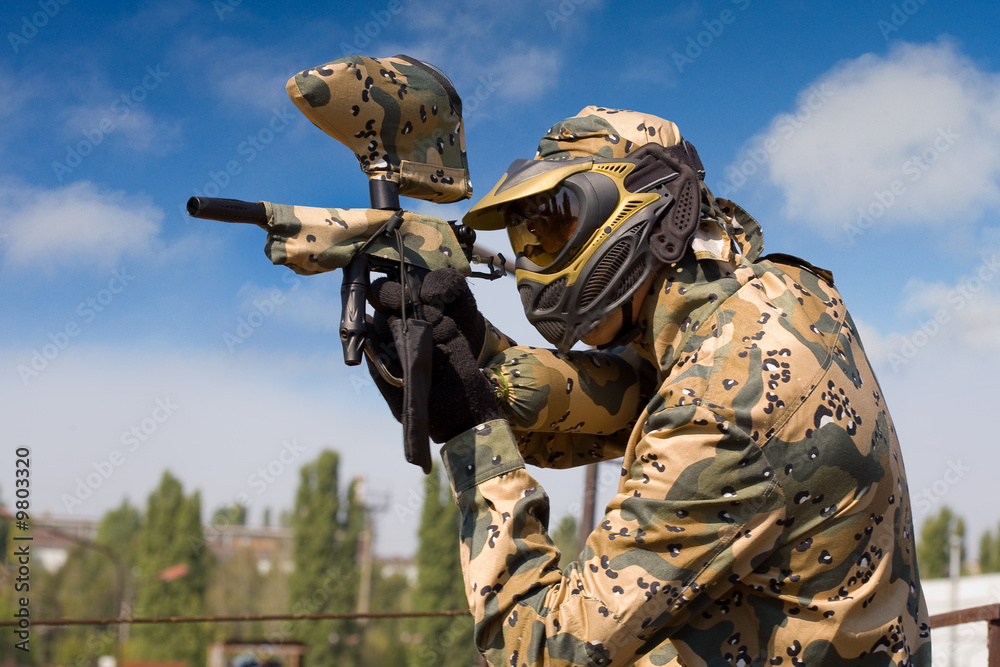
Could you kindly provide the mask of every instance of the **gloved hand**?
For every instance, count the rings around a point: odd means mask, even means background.
[[[485,337],[485,322],[465,279],[458,271],[449,268],[432,271],[424,280],[419,295],[423,319],[430,323],[434,345],[429,406],[429,435],[435,442],[442,443],[475,425],[501,417],[494,388],[478,367],[476,357]],[[372,284],[373,293],[385,308],[385,312],[376,312],[369,334],[378,352],[391,372],[398,377],[401,372],[393,333],[401,318],[401,290],[398,282],[380,278]],[[403,389],[385,381],[369,359],[369,371],[397,420],[402,421]]]

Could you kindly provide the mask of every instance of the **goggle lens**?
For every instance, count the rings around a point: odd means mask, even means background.
[[[580,205],[575,193],[565,186],[557,188],[511,203],[505,212],[508,234],[514,251],[542,268],[550,266],[570,241],[579,223]]]

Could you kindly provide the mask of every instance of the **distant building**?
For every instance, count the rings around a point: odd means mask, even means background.
[[[1000,573],[959,577],[957,590],[953,590],[951,579],[938,579],[924,580],[922,584],[930,615],[1000,603]],[[987,667],[988,648],[987,643],[987,622],[974,622],[951,627],[935,629],[932,633],[933,661],[934,667]],[[953,605],[953,594],[956,601]]]
[[[265,575],[277,566],[286,572],[292,571],[292,532],[291,528],[275,527],[256,527],[233,525],[208,525],[202,526],[206,546],[220,561],[226,561],[238,551],[251,550],[255,555],[258,572]],[[48,572],[56,572],[66,561],[70,550],[76,545],[96,540],[99,521],[91,519],[73,518],[59,518],[46,516],[32,521],[33,549],[42,565]]]
[[[287,574],[292,569],[293,532],[291,528],[208,524],[203,526],[203,533],[206,546],[223,563],[239,551],[251,550],[254,554],[258,573],[267,574],[277,567]],[[45,516],[32,522],[33,550],[44,568],[50,572],[56,572],[65,564],[70,550],[76,545],[96,540],[99,522],[93,519],[73,518],[60,518]],[[392,557],[376,560],[385,574],[403,573],[411,584],[415,581],[416,569],[413,560],[408,558]]]

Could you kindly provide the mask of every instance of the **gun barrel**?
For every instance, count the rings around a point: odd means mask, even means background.
[[[251,223],[259,225],[267,225],[267,217],[263,202],[250,202],[232,199],[201,197],[192,197],[188,200],[186,208],[189,215],[196,218],[235,223]]]

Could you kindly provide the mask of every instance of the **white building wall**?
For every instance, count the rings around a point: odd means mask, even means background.
[[[933,654],[933,667],[987,667],[987,624],[983,621],[932,630]],[[1000,573],[962,577],[958,580],[957,605],[952,604],[952,582],[948,579],[924,580],[922,584],[930,616],[958,609],[964,609],[1000,603]]]

